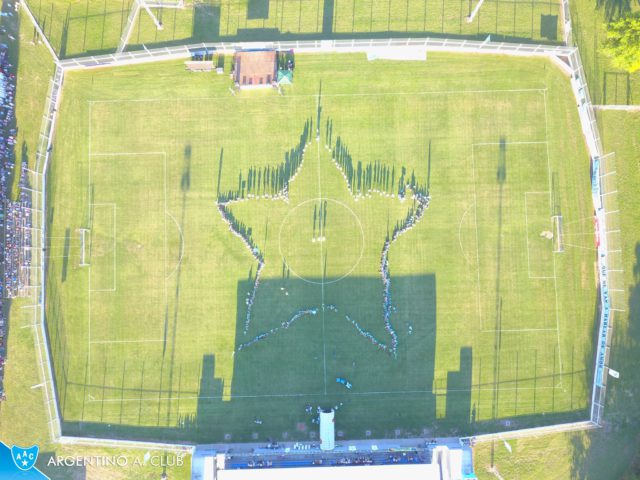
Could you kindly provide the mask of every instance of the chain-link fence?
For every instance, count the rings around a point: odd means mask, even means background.
[[[458,39],[422,38],[372,38],[368,39],[352,39],[260,42],[237,42],[200,43],[93,56],[62,60],[58,66],[47,102],[37,155],[37,170],[41,176],[41,185],[39,205],[41,213],[38,223],[42,233],[39,241],[42,248],[46,248],[44,216],[46,212],[46,174],[63,77],[65,71],[188,58],[195,52],[204,50],[212,52],[230,53],[240,48],[271,48],[285,50],[293,49],[299,52],[366,52],[399,47],[424,51],[437,51],[502,54],[524,56],[544,56],[560,62],[571,75],[571,83],[577,101],[581,124],[591,158],[600,161],[603,151],[596,120],[579,52],[573,47],[554,45],[482,41]],[[46,270],[42,260],[39,306],[40,317],[36,337],[46,392],[46,400],[50,421],[52,437],[60,440],[60,418],[55,393],[53,372],[47,338],[44,289]],[[600,422],[602,415],[603,396],[606,387],[605,372],[608,355],[608,340],[610,336],[609,309],[603,308],[600,323],[600,335],[596,351],[598,360],[594,382],[591,421],[568,424],[569,428],[588,428]],[[604,234],[607,243],[615,246],[614,230],[608,230],[615,208],[607,198],[598,222],[598,234]],[[615,266],[618,262],[613,255],[617,252],[605,249],[600,254],[600,284],[610,286],[609,276],[617,270]],[[571,25],[566,3],[563,7],[562,25],[565,36],[569,34]],[[609,173],[605,173],[601,183],[606,194],[610,191]],[[603,306],[610,304],[608,289],[601,300]],[[564,426],[541,427],[555,431],[563,431]],[[533,431],[542,432],[539,428],[519,432],[524,436]],[[107,440],[93,439],[101,445]],[[594,202],[598,201],[599,196],[594,196]]]
[[[37,234],[32,235],[32,263],[40,274],[33,291],[35,339],[35,344],[45,401],[45,407],[47,414],[51,438],[55,440],[61,436],[61,423],[56,391],[46,320],[45,306],[46,296],[46,255],[47,247],[46,224],[46,189],[47,169],[52,149],[52,144],[64,75],[64,70],[57,65],[54,76],[51,80],[41,127],[36,154],[36,169],[32,174],[34,178],[32,194],[32,203],[33,207],[32,224],[34,230]]]
[[[567,56],[576,50],[570,47],[555,45],[539,45],[467,40],[430,38],[400,38],[396,39],[364,39],[252,42],[230,43],[226,42],[193,44],[126,52],[61,60],[60,65],[66,70],[103,67],[189,58],[193,53],[203,51],[227,54],[243,48],[270,48],[280,50],[294,50],[300,53],[342,53],[374,51],[380,49],[401,47],[407,49],[412,48],[426,51],[443,51],[463,53],[488,53],[524,56]]]
[[[562,42],[559,0],[485,0],[472,20],[468,18],[480,0],[270,0],[266,2],[248,2],[244,0],[197,0],[186,3],[183,9],[166,9],[167,2],[147,2],[164,28],[159,31],[150,15],[140,15],[131,30],[131,43],[133,49],[171,44],[224,41],[240,41],[298,39],[381,38],[414,36],[431,37],[485,38],[490,34],[494,39],[517,42],[558,43]],[[137,4],[134,0],[77,1],[45,0],[29,0],[35,17],[60,57],[84,55],[94,52],[115,53],[127,28],[128,17]],[[164,4],[165,8],[156,8],[155,4]]]

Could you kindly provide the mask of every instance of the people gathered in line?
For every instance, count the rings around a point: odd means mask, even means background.
[[[0,44],[0,225],[5,233],[4,241],[0,246],[0,253],[2,257],[2,265],[3,281],[0,285],[0,400],[5,400],[4,381],[4,369],[6,357],[7,324],[5,299],[19,296],[29,283],[29,273],[31,265],[31,251],[27,248],[31,243],[31,201],[28,189],[28,167],[25,158],[16,170],[15,148],[17,131],[15,124],[15,103],[16,81],[14,70],[9,58],[9,47],[5,44]],[[14,200],[12,193],[13,179],[18,175],[18,196]]]

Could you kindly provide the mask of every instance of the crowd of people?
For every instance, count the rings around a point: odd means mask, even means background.
[[[381,255],[380,272],[383,283],[383,316],[385,329],[391,338],[390,345],[385,344],[366,331],[353,319],[347,314],[344,318],[353,325],[361,336],[366,337],[373,345],[397,358],[398,336],[391,322],[391,316],[396,310],[391,298],[391,276],[389,270],[389,254],[390,248],[400,235],[412,229],[422,218],[429,204],[430,198],[427,189],[419,185],[413,172],[410,179],[406,176],[406,168],[402,167],[398,185],[398,198],[404,201],[410,191],[414,203],[404,220],[395,225],[391,238],[386,238]],[[330,137],[327,137],[327,148],[332,151],[332,159],[345,179],[349,190],[356,199],[363,196],[363,189],[369,196],[373,193],[387,196],[394,195],[389,191],[395,187],[395,169],[391,169],[377,162],[362,169],[360,161],[356,170],[353,166],[353,161],[346,146],[339,137],[334,148],[329,147]],[[247,334],[252,319],[252,311],[260,281],[260,275],[264,267],[264,258],[250,236],[250,231],[242,224],[237,221],[227,207],[230,203],[243,200],[245,190],[243,186],[236,195],[229,195],[224,199],[219,199],[218,208],[230,231],[242,240],[258,263],[254,284],[245,301],[247,309],[243,327],[243,334]],[[307,122],[295,155],[288,156],[281,174],[287,181],[275,184],[284,188],[275,194],[266,194],[267,198],[288,198],[288,184],[297,174],[301,166],[308,139],[308,133],[311,128]],[[262,182],[266,188],[268,175],[251,171],[246,184],[246,191],[250,192]],[[252,345],[276,332],[280,327],[275,327],[268,331],[261,333],[248,342],[239,345],[237,352]],[[305,315],[317,313],[316,309],[298,311],[290,320],[282,323],[282,328],[287,328],[296,320]],[[329,305],[323,308],[337,313],[336,305]],[[413,329],[410,325],[409,334],[413,334]],[[249,193],[249,197],[260,196]]]
[[[31,244],[31,220],[30,201],[26,194],[21,193],[19,201],[4,201],[4,218],[3,225],[5,229],[4,260],[3,264],[5,296],[11,298],[19,297],[29,281],[29,272],[31,264],[30,250],[23,247]],[[22,174],[20,184],[26,183],[26,174]],[[22,170],[27,170],[25,165]]]
[[[345,319],[351,323],[355,327],[359,334],[369,340],[372,344],[385,352],[389,350],[388,346],[374,337],[371,333],[365,330],[354,320],[348,315],[345,315]]]
[[[305,316],[310,315],[316,315],[319,310],[312,308],[307,309],[302,309],[296,312],[289,320],[282,322],[280,327],[273,327],[268,331],[262,333],[255,337],[251,340],[245,343],[239,345],[236,351],[239,352],[244,349],[260,341],[277,332],[280,328],[284,329],[288,329],[291,325],[299,319]]]
[[[21,194],[17,202],[10,199],[11,181],[15,166],[15,152],[14,148],[16,141],[15,114],[15,97],[16,79],[9,57],[9,50],[7,45],[0,43],[0,225],[5,231],[4,243],[0,245],[0,254],[3,260],[3,281],[0,287],[0,400],[5,400],[4,381],[3,383],[6,352],[7,319],[5,313],[4,298],[17,296],[20,290],[25,284],[22,265],[29,263],[30,259],[25,256],[24,242],[30,241],[30,215],[28,194]],[[26,180],[26,166],[22,166],[20,176],[21,187]]]
[[[405,220],[394,228],[391,238],[387,238],[382,250],[380,271],[383,282],[383,301],[384,323],[386,331],[391,335],[391,346],[388,350],[395,358],[397,354],[398,337],[391,323],[390,319],[391,315],[396,309],[392,302],[391,295],[391,276],[389,270],[389,262],[388,255],[392,243],[396,241],[399,236],[413,228],[421,219],[429,204],[430,198],[427,194],[413,190],[414,207],[409,211]]]
[[[264,267],[264,258],[251,237],[249,229],[235,218],[228,207],[230,204],[250,198],[262,198],[288,201],[288,191],[289,183],[294,180],[301,168],[311,127],[311,121],[307,120],[298,146],[285,155],[285,162],[272,171],[267,166],[262,175],[262,170],[256,170],[250,169],[247,181],[242,182],[242,175],[240,179],[240,189],[236,192],[231,192],[225,195],[220,195],[217,205],[218,209],[230,232],[239,237],[258,263],[254,284],[245,301],[247,308],[243,329],[243,334],[247,334],[251,322],[253,305],[260,282],[260,276]],[[273,193],[265,193],[268,185],[274,185],[278,190]],[[259,194],[261,183],[263,194]],[[245,187],[247,193],[245,198]]]
[[[256,295],[260,282],[260,276],[265,264],[263,256],[259,249],[254,243],[247,228],[241,223],[237,221],[231,212],[226,206],[226,203],[218,203],[217,206],[222,217],[227,224],[230,232],[242,240],[244,244],[258,263],[254,284],[245,301],[247,308],[243,330],[243,334],[247,334],[251,319],[251,314]]]

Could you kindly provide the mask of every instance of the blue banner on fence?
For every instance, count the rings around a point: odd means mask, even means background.
[[[600,163],[600,159],[595,156],[592,160],[592,194],[594,203],[596,218],[595,224],[598,247],[599,274],[601,301],[601,315],[596,357],[596,373],[595,384],[599,387],[603,387],[603,382],[606,354],[607,339],[610,317],[610,307],[607,272],[607,240],[601,237],[604,232],[605,223],[604,212],[602,208]]]
[[[592,186],[592,194],[595,207],[597,211],[601,207],[600,176],[600,161],[597,157],[592,159],[592,170],[591,174]]]

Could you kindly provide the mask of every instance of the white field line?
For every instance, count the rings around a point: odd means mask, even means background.
[[[154,343],[163,342],[165,339],[144,339],[142,340],[96,340],[89,342],[92,344],[111,344],[132,343]]]
[[[172,272],[167,275],[165,279],[168,279],[176,273],[182,262],[184,254],[185,243],[184,239],[184,235],[182,230],[180,226],[174,216],[167,210],[166,213],[174,222],[179,233],[181,241],[180,246],[180,253],[179,257],[178,262]]]
[[[562,374],[563,370],[562,365],[562,360],[560,336],[560,326],[558,304],[557,273],[556,275],[556,256],[553,254],[553,264],[554,284],[555,302],[556,324],[557,334],[558,352],[560,375],[560,383],[562,383]],[[548,173],[549,191],[549,207],[552,208],[552,179],[550,161],[550,155],[548,139],[549,139],[548,130],[548,119],[547,96],[546,88],[543,92],[545,127],[545,137],[547,140],[546,148]]]
[[[91,173],[92,137],[92,104],[89,102],[88,127],[88,183],[87,187],[88,191],[87,195],[88,201],[88,223],[87,227],[91,228],[92,199],[91,192],[91,186],[92,182]],[[88,322],[87,331],[88,329],[87,352],[87,383],[91,385],[91,301],[91,260],[89,260],[90,263],[87,274],[88,280],[88,313],[87,311]]]
[[[562,386],[562,363],[560,347],[559,318],[557,280],[555,257],[553,259],[553,277],[531,277],[529,269],[529,278],[542,279],[554,279],[555,308],[556,324],[556,329],[520,329],[500,330],[503,332],[518,333],[551,331],[556,330],[557,336],[560,374],[560,386]],[[526,193],[534,194],[543,193],[549,195],[549,204],[551,209],[552,199],[550,157],[549,151],[548,132],[547,106],[546,99],[546,89],[540,89],[544,95],[545,119],[545,141],[530,141],[506,142],[506,145],[522,145],[545,144],[547,153],[547,170],[549,186],[548,192],[525,192],[525,216],[526,218]],[[474,195],[477,202],[477,187],[475,183],[475,146],[500,145],[500,142],[483,142],[472,144],[472,154],[474,173]],[[483,329],[482,317],[480,317],[481,329],[482,333],[496,332],[496,329]],[[525,218],[527,233],[527,248],[528,266],[530,265],[529,261],[528,240],[528,219]],[[478,265],[478,300],[480,297],[480,283],[479,262]],[[477,205],[476,207],[476,233],[477,231]],[[479,252],[476,257],[479,259]]]
[[[480,321],[480,328],[481,332],[495,332],[495,330],[489,329],[484,329],[483,324],[481,304],[480,271],[479,242],[477,211],[477,187],[476,180],[475,157],[475,147],[500,145],[502,142],[479,142],[471,144],[472,156],[472,165],[474,188],[474,212],[475,222],[476,244],[477,274],[477,296],[478,314]],[[546,144],[548,150],[548,140],[542,141],[522,141],[506,142],[505,145],[527,145]],[[546,93],[546,88],[544,89],[537,89],[537,91]],[[546,279],[546,277],[540,277],[540,279]],[[550,194],[550,190],[549,192],[542,192]],[[531,193],[539,193],[537,192],[528,192]]]
[[[593,226],[594,216],[592,215],[586,217],[579,219],[566,222],[563,222],[563,226],[565,227],[572,224],[585,222],[587,220],[591,223],[588,225]]]
[[[323,93],[322,97],[351,97],[374,96],[405,96],[428,95],[447,95],[470,94],[509,93],[522,93],[541,92],[546,91],[546,88],[533,88],[529,89],[505,89],[455,90],[428,91],[408,92],[392,92],[348,93]],[[255,101],[255,97],[246,97],[238,96],[232,97],[228,95],[219,95],[221,96],[203,97],[189,97],[177,99],[173,98],[122,99],[96,100],[89,100],[89,104],[98,103],[125,103],[156,102],[195,101],[197,102],[208,101],[231,100],[236,101],[240,100]],[[317,94],[287,94],[286,98],[294,98],[317,97]],[[275,100],[281,97],[274,97]]]
[[[525,200],[525,220],[526,242],[527,253],[528,273],[528,279],[552,279],[556,277],[550,276],[535,276],[531,275],[530,262],[530,255],[528,237],[529,233],[528,226],[527,199],[527,194],[538,195],[549,195],[549,192],[545,191],[546,192],[537,192],[539,191],[533,192],[524,192]]]
[[[567,243],[563,243],[564,246],[575,248],[582,249],[590,251],[596,251],[598,250],[594,247],[588,247],[577,245]]]
[[[526,191],[524,195],[525,203],[525,236],[526,242],[527,256],[528,272],[528,276],[531,280],[530,259],[529,245],[528,238],[529,233],[528,228],[528,224],[527,201],[527,193]]]
[[[216,400],[221,400],[221,396],[204,396],[190,395],[188,396],[135,398],[128,398],[98,399],[92,398],[87,401],[92,402],[109,403],[124,402],[147,402],[191,400],[205,399]],[[339,396],[371,396],[423,394],[437,395],[441,395],[436,388],[435,394],[433,389],[428,390],[386,391],[351,392],[343,391],[334,395]],[[325,397],[324,393],[314,393],[269,394],[245,395],[233,395],[231,399],[251,399],[274,398]],[[501,391],[530,390],[560,390],[560,386],[515,386],[511,387],[501,387]],[[494,391],[493,387],[478,388],[472,387],[468,389],[448,389],[447,392]],[[153,391],[148,392],[151,395]],[[515,379],[511,382],[515,383]]]
[[[479,142],[473,143],[473,146],[488,146],[503,145],[501,144],[508,145],[526,145],[545,144],[549,143],[545,140],[546,141],[519,141],[497,142]]]
[[[150,151],[148,152],[115,152],[111,153],[107,152],[95,153],[90,153],[90,156],[104,156],[108,157],[115,156],[138,156],[136,155],[142,156],[165,155],[166,157],[166,152],[162,151]]]
[[[91,209],[96,206],[112,206],[114,211],[113,224],[113,260],[114,266],[113,281],[114,285],[112,289],[91,289],[91,264],[89,265],[88,280],[88,368],[88,383],[90,383],[91,375],[91,344],[98,344],[107,345],[114,344],[160,343],[165,339],[158,340],[154,339],[126,340],[91,340],[91,308],[92,303],[91,292],[115,292],[117,287],[117,262],[116,258],[117,238],[117,217],[116,213],[117,207],[116,203],[112,202],[102,202],[92,203],[90,197],[89,206],[89,218],[92,219]],[[167,160],[165,151],[135,152],[101,152],[95,153],[91,152],[92,137],[91,120],[91,101],[89,101],[89,151],[88,155],[89,159],[89,183],[88,187],[90,196],[92,176],[91,175],[92,157],[111,157],[134,156],[163,156],[163,161],[164,177],[163,181],[164,199],[164,270],[166,273],[167,253],[167,233],[166,218],[167,214],[175,220],[167,209]],[[167,290],[167,277],[164,280],[164,295],[166,304],[168,299]],[[183,240],[182,232],[178,227]],[[183,259],[181,254],[180,261]]]
[[[114,440],[96,439],[96,443],[100,444],[104,444],[109,443],[110,445],[127,444],[134,444],[134,448],[141,444],[141,448],[147,448],[147,446],[142,444],[145,442],[130,442]],[[57,434],[52,430],[52,438],[56,439],[59,438],[62,440],[67,439],[68,443],[72,443],[76,442],[80,443],[85,441],[90,442],[89,438],[85,440],[85,439],[70,437],[57,437]],[[522,436],[535,436],[535,433],[529,433],[529,429],[520,431]],[[52,422],[55,420],[51,420],[50,424],[53,430]],[[581,63],[578,63],[579,67],[582,68]],[[559,430],[563,425],[558,425]],[[57,392],[53,392],[55,398]],[[517,430],[516,432],[510,432],[513,434],[517,434]],[[55,126],[55,118],[53,123]],[[45,182],[43,177],[43,179],[43,185]],[[43,188],[43,192],[47,189]],[[55,52],[53,52],[54,56],[55,58]],[[38,24],[35,21],[34,24]],[[506,432],[505,435],[509,435]],[[590,428],[588,427],[582,427],[585,428]],[[44,285],[44,282],[41,283]],[[579,62],[579,56],[578,59]]]
[[[459,224],[458,231],[458,237],[460,249],[467,263],[470,263],[470,260],[464,249],[462,244],[461,233],[462,224],[464,220],[464,219],[471,208],[474,204],[468,206],[461,217]]]
[[[89,207],[91,211],[95,211],[96,206],[100,207],[107,206],[112,207],[113,215],[113,229],[112,227],[113,244],[112,248],[113,254],[113,284],[112,288],[91,289],[91,292],[115,292],[117,288],[116,278],[117,274],[116,255],[117,241],[116,243],[117,229],[117,217],[116,213],[117,209],[117,204],[112,202],[109,203],[90,203]],[[91,264],[89,264],[89,272],[88,274],[90,278],[92,271]]]
[[[167,260],[167,252],[168,248],[167,235],[167,215],[168,211],[167,204],[167,162],[166,153],[163,153],[163,181],[164,211],[162,216],[164,224],[163,258],[164,262],[163,267],[164,301],[165,308],[168,308],[168,293]],[[176,324],[177,329],[177,321]]]
[[[446,94],[475,93],[518,92],[544,92],[546,97],[546,89],[513,89],[511,90],[474,90],[427,92],[409,93],[405,92],[391,93],[336,94],[325,94],[329,97],[354,96],[376,96]],[[472,155],[474,186],[474,205],[476,237],[476,250],[478,266],[477,272],[478,280],[477,286],[478,292],[478,307],[481,325],[482,321],[480,301],[480,270],[478,236],[477,207],[477,187],[475,183],[475,169],[474,146],[496,145],[500,142],[480,142],[472,145]],[[166,152],[102,152],[89,155],[96,156],[124,156],[160,154],[164,156],[165,164],[165,203],[166,201]],[[117,100],[89,101],[89,103],[104,103],[166,101],[170,99],[136,99],[132,100]],[[506,329],[502,332],[538,332],[553,331],[558,329],[528,329]],[[357,395],[389,394],[420,393],[424,391],[410,391],[406,392],[362,392]],[[509,145],[546,144],[548,150],[548,141],[539,141],[506,142]],[[136,340],[132,341],[105,341],[102,343],[133,343],[158,342],[162,340]],[[326,345],[323,341],[324,356],[325,386],[326,393]],[[225,96],[223,97],[210,97],[197,100],[221,100],[230,98]],[[318,178],[320,198],[321,198],[321,180],[319,174]],[[320,158],[318,145],[318,170],[320,170]],[[311,97],[317,95],[297,95],[301,97]],[[258,395],[250,398],[266,397],[264,395]],[[293,396],[305,396],[308,394],[296,394]],[[526,192],[530,193],[551,193],[549,192]],[[130,401],[140,401],[139,397]],[[481,330],[486,333],[494,330]],[[322,269],[322,250],[321,253],[321,271]],[[247,398],[248,396],[243,397],[235,396],[235,398]],[[324,291],[322,291],[323,300],[324,304]],[[324,330],[324,317],[323,319],[323,332]],[[195,100],[197,99],[182,99],[186,100]],[[165,232],[165,244],[166,242],[166,230]],[[281,396],[292,396],[290,395],[277,395]],[[547,278],[557,278],[555,277],[543,277]]]
[[[493,333],[497,332],[506,333],[511,333],[534,332],[555,332],[557,328],[522,328],[520,329],[503,329],[499,330],[493,329],[482,330],[482,333]]]
[[[325,396],[327,393],[327,378],[326,357],[325,324],[325,311],[324,307],[325,301],[324,282],[323,241],[320,241],[320,267],[321,289],[322,330],[323,344],[323,370],[324,392]],[[317,132],[316,136],[318,175],[318,196],[321,208],[322,208],[321,170],[320,159],[320,125],[316,125]],[[318,94],[316,109],[320,110],[320,98]]]

